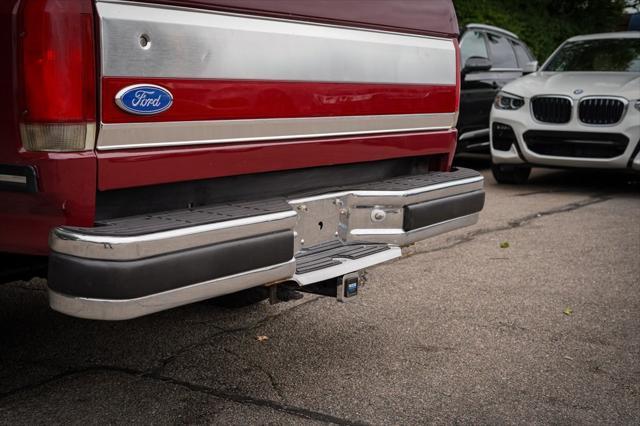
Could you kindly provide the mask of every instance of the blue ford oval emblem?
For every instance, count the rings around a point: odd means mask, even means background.
[[[133,114],[146,115],[158,114],[170,108],[173,102],[173,96],[169,91],[159,86],[140,84],[126,87],[118,92],[115,99],[117,105],[123,110]]]

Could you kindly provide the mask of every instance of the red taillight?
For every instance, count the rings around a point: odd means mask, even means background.
[[[96,70],[95,66],[93,9],[91,0],[25,0],[22,7],[21,49],[21,71],[22,105],[21,130],[23,146],[26,150],[45,151],[78,151],[92,148],[95,135],[96,105]]]

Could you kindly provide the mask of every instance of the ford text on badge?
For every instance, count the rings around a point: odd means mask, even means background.
[[[151,115],[160,113],[170,108],[173,102],[173,96],[169,91],[159,86],[153,85],[147,85],[142,84],[125,87],[118,92],[115,99],[117,105],[123,110],[133,114],[144,115]]]

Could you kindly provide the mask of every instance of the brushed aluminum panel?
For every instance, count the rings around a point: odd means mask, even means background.
[[[450,129],[455,125],[455,113],[434,114],[386,115],[298,118],[243,120],[227,120],[113,124],[102,124],[98,139],[98,149],[102,150],[225,143],[311,138],[403,132],[424,131]]]
[[[100,17],[102,66],[102,76],[169,77],[342,82],[451,85],[456,85],[456,53],[453,40],[423,36],[377,31],[180,8],[118,1],[99,1],[96,6]]]

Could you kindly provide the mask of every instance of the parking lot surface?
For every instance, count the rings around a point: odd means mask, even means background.
[[[512,423],[637,424],[640,418],[640,177],[591,172],[535,170],[528,186],[498,186],[486,170],[487,203],[478,225],[428,240],[407,249],[404,258],[369,270],[367,285],[348,304],[310,294],[298,301],[274,305],[265,302],[233,311],[206,302],[126,322],[93,322],[66,317],[48,309],[43,279],[0,285],[0,424],[76,423],[369,424],[461,423],[501,424]]]

